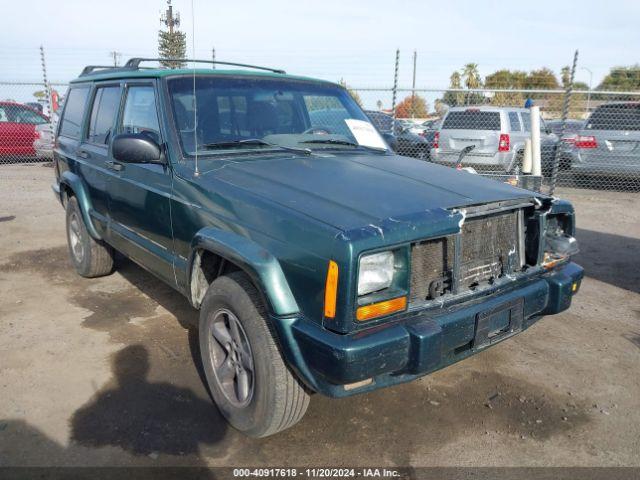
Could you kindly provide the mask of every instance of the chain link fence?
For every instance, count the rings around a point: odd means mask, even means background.
[[[640,92],[548,90],[484,89],[405,89],[379,88],[350,88],[352,95],[363,107],[374,125],[382,132],[397,153],[448,166],[463,169],[513,183],[536,188],[552,193],[556,185],[562,187],[640,191]],[[540,186],[526,178],[532,168],[525,164],[527,143],[537,122],[540,134]],[[530,106],[539,106],[540,121],[531,118]],[[395,95],[400,100],[393,109]]]
[[[15,82],[0,82],[0,165],[39,161],[48,161],[52,159],[53,139],[53,128],[60,110],[67,84],[61,83],[49,84],[49,88],[45,87],[43,83]]]
[[[640,192],[640,91],[532,90],[502,89],[356,88],[350,87],[350,91],[372,122],[398,154],[474,172],[551,193],[555,186],[588,189],[607,189]],[[51,160],[52,155],[53,131],[67,86],[63,83],[50,84],[48,90],[42,83],[0,82],[0,164]],[[527,140],[531,137],[532,120],[529,108],[532,104],[540,108],[540,182],[522,181],[531,170],[526,161]]]

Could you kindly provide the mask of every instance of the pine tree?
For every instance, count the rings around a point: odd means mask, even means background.
[[[175,30],[172,32],[167,32],[160,30],[158,33],[158,52],[160,58],[169,59],[171,58],[176,59],[185,58],[186,52],[186,33]],[[185,66],[185,62],[160,61],[161,65],[170,68],[180,68]]]

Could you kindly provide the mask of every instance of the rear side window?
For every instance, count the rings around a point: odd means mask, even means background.
[[[511,130],[512,131],[521,131],[521,123],[517,112],[508,112]]]
[[[589,119],[586,125],[586,129],[601,130],[632,130],[636,131],[640,130],[640,104],[621,104],[619,105],[604,105],[597,108]]]
[[[76,87],[69,90],[65,103],[66,103],[63,116],[60,127],[59,134],[73,138],[78,139],[80,138],[82,120],[89,91],[89,86],[84,87]]]
[[[120,86],[111,86],[109,87],[99,87],[96,91],[92,108],[88,133],[87,138],[88,142],[98,144],[106,144],[111,134],[115,117],[119,108],[120,98]]]
[[[443,124],[442,129],[477,130],[495,130],[499,131],[501,129],[500,112],[473,110],[467,110],[465,111],[453,111],[448,114]]]

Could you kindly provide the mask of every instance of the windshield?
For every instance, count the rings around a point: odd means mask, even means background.
[[[360,108],[345,89],[329,84],[302,81],[252,77],[240,78],[222,78],[218,76],[196,76],[194,101],[194,77],[181,77],[168,80],[168,86],[176,127],[185,156],[200,155],[279,148],[297,148],[301,150],[377,148],[384,152],[387,147]]]

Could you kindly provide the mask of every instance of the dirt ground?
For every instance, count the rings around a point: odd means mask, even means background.
[[[575,201],[582,252],[576,260],[586,268],[586,279],[570,311],[544,319],[522,334],[476,356],[412,383],[338,401],[315,395],[305,418],[291,429],[268,439],[252,440],[226,426],[207,394],[194,359],[198,358],[196,335],[188,327],[198,317],[184,298],[134,264],[120,259],[116,274],[95,280],[82,279],[73,272],[67,258],[63,211],[51,193],[52,170],[41,165],[0,167],[0,465],[72,465],[97,466],[160,465],[241,465],[302,466],[306,465],[491,466],[640,466],[640,194],[563,189],[558,195]]]

